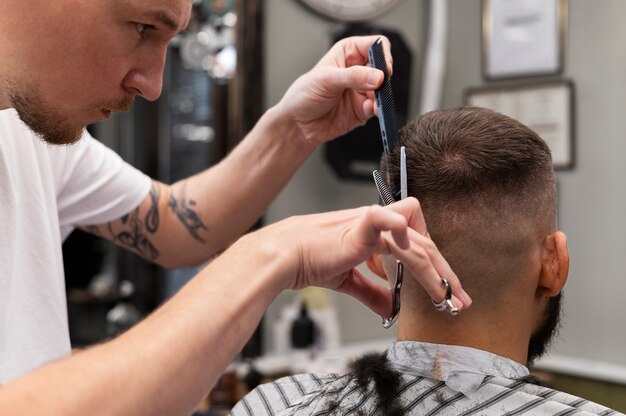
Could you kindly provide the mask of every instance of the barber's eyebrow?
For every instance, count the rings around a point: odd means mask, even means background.
[[[171,17],[172,16],[165,11],[157,10],[147,12],[147,17],[152,19],[162,24],[173,31],[179,33],[185,29],[180,30],[178,24],[175,19]]]

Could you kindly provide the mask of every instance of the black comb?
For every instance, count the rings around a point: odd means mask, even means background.
[[[391,78],[388,71],[384,53],[382,40],[379,37],[370,47],[368,51],[369,62],[371,67],[381,70],[385,76],[382,85],[375,92],[376,103],[378,110],[378,118],[383,145],[384,152],[388,156],[390,152],[399,142],[395,105],[391,82]],[[395,182],[392,186],[395,199],[399,199],[400,191],[400,185]]]

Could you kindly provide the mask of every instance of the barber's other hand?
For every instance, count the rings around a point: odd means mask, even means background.
[[[337,137],[366,122],[374,113],[373,91],[381,85],[384,77],[382,71],[367,66],[369,48],[379,37],[384,42],[389,71],[391,71],[392,61],[389,40],[382,36],[366,36],[345,38],[337,42],[312,70],[298,78],[288,90],[276,107],[280,113],[292,124],[303,140],[309,144],[316,145]]]
[[[291,289],[299,289],[309,286],[324,287],[353,296],[379,315],[388,316],[391,310],[391,297],[387,286],[374,282],[354,269],[374,253],[391,254],[403,262],[407,271],[417,279],[434,300],[440,300],[446,295],[439,276],[445,276],[451,285],[454,293],[453,301],[460,309],[469,306],[471,300],[463,290],[457,278],[430,238],[424,236],[425,224],[419,203],[415,198],[407,198],[399,202],[385,207],[373,206],[335,212],[290,218],[257,231],[252,237],[259,242],[277,244],[281,253],[286,253],[286,267],[282,273],[286,280],[284,286]]]

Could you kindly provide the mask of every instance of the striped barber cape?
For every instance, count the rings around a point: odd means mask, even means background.
[[[352,415],[356,416],[373,415],[464,415],[623,415],[616,411],[575,396],[527,382],[529,373],[526,367],[512,360],[484,351],[466,347],[432,344],[409,341],[394,342],[384,358],[388,370],[371,369],[372,374],[379,374],[379,380],[374,377],[365,382],[356,374],[336,375],[303,374],[284,378],[258,387],[241,400],[230,413],[235,416],[294,415]]]

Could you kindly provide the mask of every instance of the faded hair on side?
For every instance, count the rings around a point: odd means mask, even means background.
[[[418,198],[421,204],[430,236],[436,244],[475,301],[474,309],[484,303],[480,299],[491,300],[512,284],[527,264],[533,248],[556,228],[556,194],[554,173],[550,151],[546,144],[535,132],[516,120],[488,109],[473,107],[462,107],[427,113],[407,125],[400,131],[400,144],[406,147],[408,195]],[[392,182],[399,183],[399,145],[387,157],[381,159],[381,170]]]

